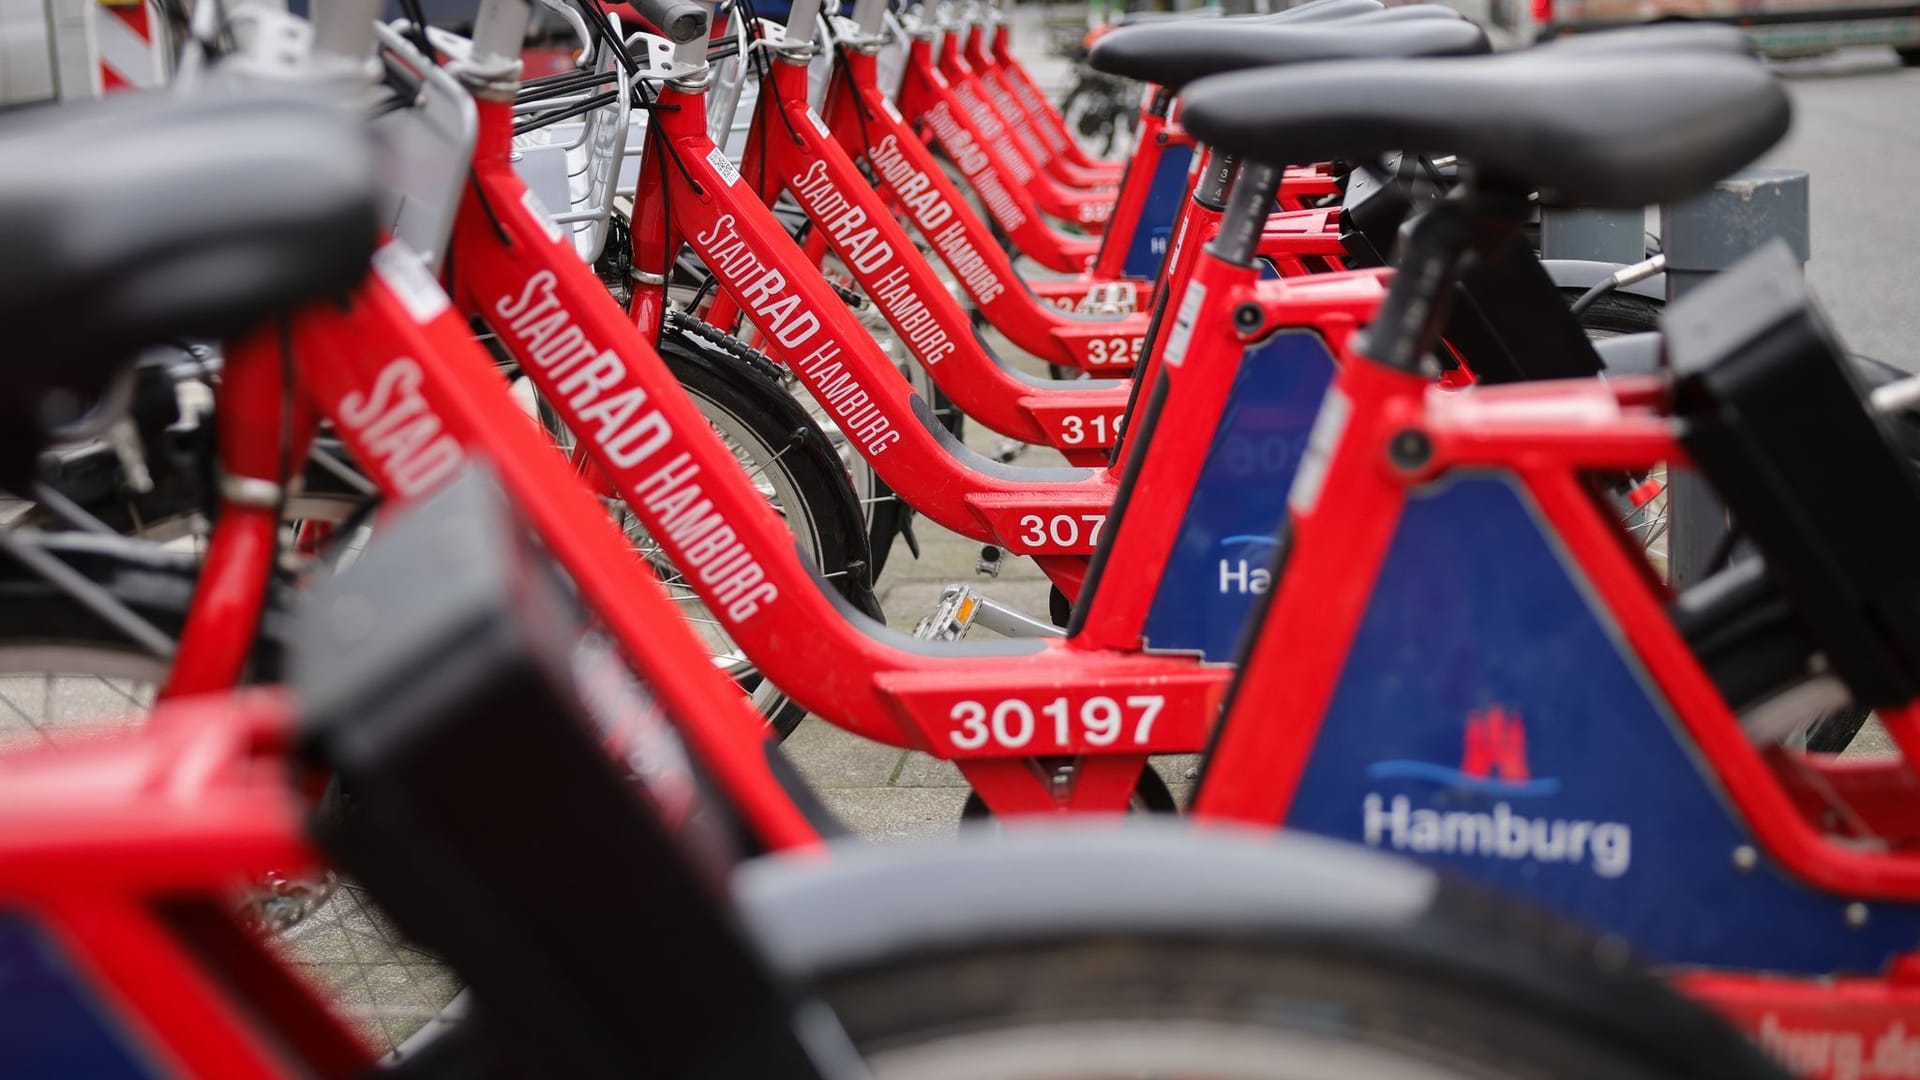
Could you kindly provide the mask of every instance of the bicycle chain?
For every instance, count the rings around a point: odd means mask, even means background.
[[[786,371],[763,351],[748,345],[736,338],[678,309],[668,309],[666,321],[668,327],[700,339],[744,364],[748,368],[763,376],[778,382],[784,377]]]
[[[828,277],[828,283],[839,298],[855,311],[864,311],[869,305],[869,300],[864,296]]]

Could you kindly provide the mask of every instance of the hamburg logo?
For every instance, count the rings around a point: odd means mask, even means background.
[[[1418,855],[1452,855],[1511,862],[1586,865],[1599,877],[1618,878],[1631,867],[1631,830],[1627,824],[1595,820],[1534,817],[1515,812],[1506,800],[1558,796],[1562,786],[1558,778],[1534,776],[1528,758],[1526,727],[1519,715],[1495,704],[1470,715],[1464,728],[1459,768],[1419,759],[1378,761],[1366,768],[1372,783],[1410,781],[1441,788],[1433,806],[1421,806],[1408,794],[1366,793],[1362,809],[1362,838],[1367,845]],[[1487,809],[1460,808],[1485,804],[1474,796],[1497,800]]]
[[[1279,545],[1278,539],[1268,534],[1235,534],[1223,538],[1219,541],[1221,548],[1242,548],[1246,554],[1239,557],[1223,557],[1218,560],[1218,592],[1223,595],[1234,594],[1261,594],[1267,592],[1271,583],[1271,572],[1268,568]]]
[[[1430,762],[1407,760],[1377,762],[1368,767],[1367,776],[1374,780],[1405,779],[1425,780],[1452,788],[1504,797],[1531,797],[1553,795],[1561,788],[1557,778],[1532,778],[1528,760],[1525,727],[1520,717],[1495,704],[1471,715],[1466,724],[1460,765],[1457,769]]]

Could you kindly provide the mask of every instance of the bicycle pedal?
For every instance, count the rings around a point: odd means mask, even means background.
[[[962,640],[970,630],[980,607],[980,601],[971,588],[962,584],[953,584],[944,589],[932,612],[922,619],[913,631],[913,637],[920,641],[952,642]]]
[[[1123,316],[1133,314],[1136,309],[1136,291],[1130,283],[1108,282],[1094,286],[1076,307],[1080,314],[1106,316]]]

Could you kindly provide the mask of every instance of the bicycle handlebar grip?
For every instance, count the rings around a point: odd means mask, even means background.
[[[675,43],[687,43],[707,33],[710,5],[689,0],[626,0],[626,4],[646,23]]]

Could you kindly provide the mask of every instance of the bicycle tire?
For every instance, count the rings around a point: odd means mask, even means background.
[[[1870,715],[1870,710],[1856,705],[1851,705],[1825,713],[1805,729],[1805,749],[1813,753],[1838,754],[1848,749]]]
[[[1578,317],[1579,324],[1588,332],[1589,337],[1600,338],[1656,331],[1660,329],[1660,318],[1663,305],[1649,298],[1615,291],[1601,296]],[[1576,299],[1583,290],[1562,290],[1569,300]]]
[[[0,552],[0,675],[8,682],[1,727],[27,727],[49,742],[60,736],[84,737],[105,730],[118,730],[149,708],[171,665],[169,659],[151,654],[104,618],[28,566]],[[176,641],[185,625],[198,582],[198,558],[141,541],[84,534],[58,534],[31,541],[107,597]],[[245,675],[248,682],[275,682],[281,675],[287,592],[271,589]],[[84,729],[56,716],[54,678],[101,684],[76,696],[106,701],[76,701],[70,706],[85,714]],[[41,677],[38,700],[29,700],[23,678]],[[126,687],[102,694],[115,683],[139,682],[146,690],[137,697]],[[59,697],[74,695],[74,688],[63,685]]]
[[[818,986],[877,1079],[947,1080],[964,1075],[992,1075],[1005,1080],[1078,1075],[1163,1075],[1224,1080],[1315,1076],[1649,1078],[1700,1077],[1699,1065],[1643,1039],[1632,1044],[1601,1023],[1488,980],[1304,942],[1237,940],[1203,930],[1183,934],[1160,930],[917,956],[862,970],[824,975]],[[1766,1075],[1766,1068],[1747,1058],[1737,1072]],[[1161,1055],[1149,1063],[1126,1053]]]

